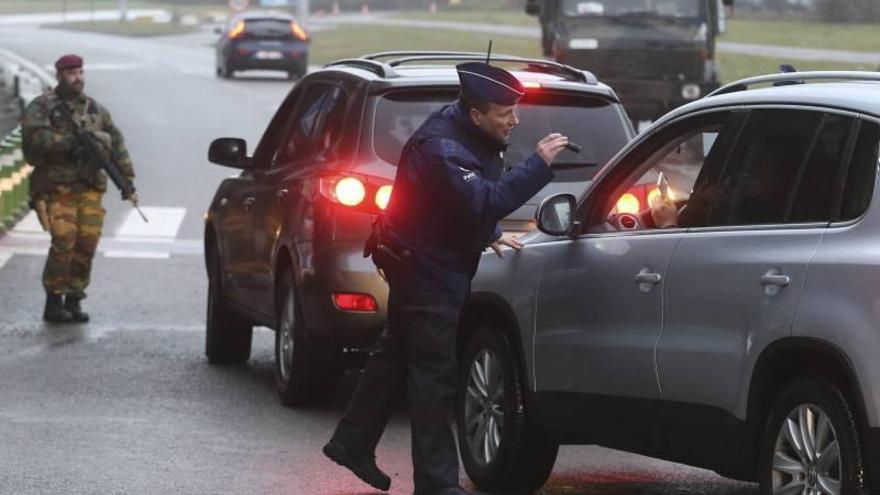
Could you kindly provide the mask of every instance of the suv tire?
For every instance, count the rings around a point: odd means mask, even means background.
[[[251,353],[253,330],[252,324],[229,307],[224,294],[220,255],[215,247],[209,255],[210,267],[207,307],[205,351],[209,364],[244,364],[249,358]]]
[[[522,493],[530,493],[543,485],[551,474],[558,452],[558,444],[550,440],[528,422],[525,402],[526,382],[511,346],[503,333],[485,325],[479,329],[468,342],[459,362],[459,385],[457,389],[456,415],[457,429],[462,459],[466,472],[480,490]],[[485,433],[487,429],[500,437],[496,447],[491,435]]]
[[[307,338],[301,308],[294,285],[292,270],[288,269],[281,276],[278,321],[275,339],[275,381],[280,400],[286,406],[302,406],[333,398],[337,383],[344,370],[340,347],[329,342]]]
[[[782,393],[772,408],[762,440],[759,460],[760,490],[763,495],[771,495],[794,483],[802,488],[796,493],[841,493],[845,495],[864,495],[864,471],[858,429],[851,407],[839,387],[826,379],[809,377],[794,381]],[[831,482],[839,482],[838,492],[823,489]],[[800,436],[802,432],[806,434],[812,447],[807,449],[801,447],[807,445]],[[785,468],[776,471],[776,466]]]

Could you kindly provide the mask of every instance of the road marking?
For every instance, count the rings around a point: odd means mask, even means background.
[[[2,269],[5,265],[12,257],[15,254],[11,252],[0,252],[0,269]]]
[[[102,237],[97,250],[108,258],[123,258],[153,260],[167,260],[173,255],[203,256],[203,239],[176,239],[186,213],[186,208],[172,207],[142,207],[150,222],[145,225],[135,210],[130,211],[115,237]],[[46,257],[51,243],[51,236],[42,230],[35,212],[31,211],[17,224],[15,228],[0,239],[0,269],[16,254]]]
[[[108,258],[118,258],[141,259],[170,259],[170,252],[133,251],[121,251],[109,250],[104,252],[104,256]]]
[[[118,238],[159,238],[174,239],[177,235],[186,213],[186,208],[172,207],[141,207],[149,222],[145,223],[136,210],[131,210],[117,233]]]

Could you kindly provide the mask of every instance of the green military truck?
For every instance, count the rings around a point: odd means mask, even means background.
[[[593,72],[616,91],[633,121],[653,120],[678,106],[699,98],[719,87],[720,78],[716,54],[716,37],[725,31],[724,6],[733,6],[733,0],[527,0],[526,13],[540,17],[544,54],[560,62]]]

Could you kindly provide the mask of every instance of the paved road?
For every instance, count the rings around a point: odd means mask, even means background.
[[[86,56],[87,90],[109,108],[126,136],[137,168],[141,197],[152,220],[147,231],[114,194],[107,194],[108,222],[87,304],[94,321],[88,325],[51,327],[39,322],[43,294],[38,280],[47,241],[30,219],[0,241],[0,439],[0,494],[34,494],[365,494],[373,492],[317,454],[342,412],[355,378],[352,374],[338,390],[335,405],[293,411],[277,404],[272,379],[273,334],[264,328],[256,331],[253,356],[247,367],[219,368],[207,366],[202,354],[206,287],[200,243],[202,214],[217,183],[232,171],[209,165],[205,158],[208,143],[216,136],[242,136],[253,145],[291,84],[271,73],[228,82],[214,78],[210,32],[159,40],[124,39],[84,33],[62,33],[26,27],[4,28],[0,44],[44,66],[52,63],[61,47],[48,39],[64,39],[63,50]],[[725,480],[710,472],[592,447],[564,447],[545,495],[633,494],[654,495],[674,493],[725,495],[754,495],[754,486]],[[407,414],[403,409],[393,422],[379,451],[380,462],[394,475],[393,495],[412,493]]]

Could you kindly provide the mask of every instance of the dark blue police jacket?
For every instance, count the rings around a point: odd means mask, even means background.
[[[390,201],[385,213],[383,232],[397,242],[451,270],[474,274],[482,251],[501,236],[499,221],[520,207],[553,179],[553,173],[537,152],[503,175],[503,153],[507,146],[489,136],[473,124],[460,103],[456,102],[431,115],[409,140],[402,151]]]

